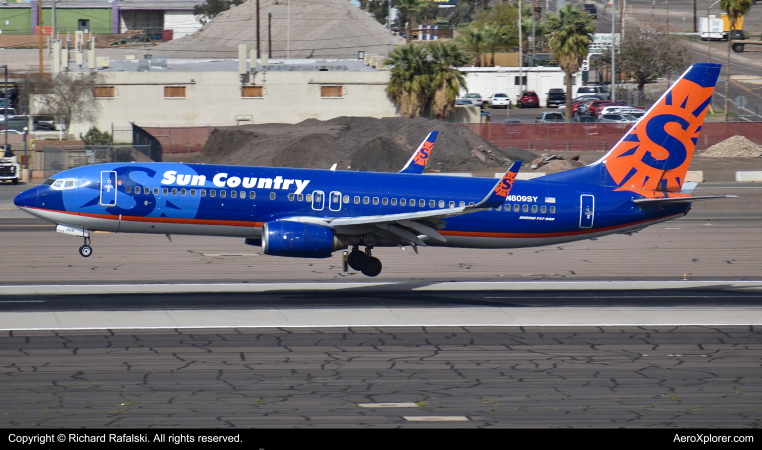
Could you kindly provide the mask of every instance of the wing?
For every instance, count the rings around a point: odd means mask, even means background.
[[[399,173],[416,174],[421,174],[424,170],[426,166],[435,141],[438,135],[438,131],[432,131],[421,144],[416,151],[411,157],[403,168]]]
[[[508,196],[521,165],[521,161],[517,161],[511,167],[486,195],[482,201],[473,205],[450,208],[382,215],[330,218],[320,218],[307,216],[301,217],[292,217],[281,220],[295,221],[319,224],[332,227],[338,234],[349,235],[363,235],[372,234],[384,239],[388,239],[401,245],[427,245],[418,235],[424,235],[441,242],[446,242],[446,238],[436,231],[443,228],[448,224],[442,219],[491,209],[502,205]]]

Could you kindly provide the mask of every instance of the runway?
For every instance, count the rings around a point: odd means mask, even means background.
[[[762,261],[758,188],[740,185],[743,202],[698,203],[687,217],[648,228],[632,236],[620,235],[552,247],[506,250],[422,248],[419,255],[394,249],[377,249],[385,270],[375,279],[342,272],[341,259],[311,260],[268,257],[237,239],[149,236],[100,233],[93,236],[95,253],[89,259],[78,256],[79,239],[54,233],[51,226],[24,217],[0,219],[3,255],[0,265],[0,387],[3,427],[141,427],[390,428],[683,427],[756,429],[760,426],[762,343]],[[730,193],[732,186],[716,186],[699,194]]]

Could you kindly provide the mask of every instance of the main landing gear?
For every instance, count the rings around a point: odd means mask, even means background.
[[[358,246],[354,246],[352,251],[347,257],[347,264],[355,270],[361,271],[364,275],[372,277],[379,275],[382,269],[381,261],[377,258],[373,257],[371,253],[372,249],[372,246],[367,246],[365,253],[359,250]]]
[[[90,247],[91,242],[89,236],[88,237],[84,237],[84,244],[79,248],[79,252],[81,256],[85,257],[89,257],[92,253],[93,251],[91,245]]]

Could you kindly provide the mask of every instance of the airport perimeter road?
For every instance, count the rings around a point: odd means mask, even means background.
[[[762,427],[760,368],[762,335],[757,327],[724,327],[528,328],[426,328],[242,329],[6,332],[0,343],[1,427],[261,427],[348,428],[352,427],[457,428],[488,427],[653,427],[752,428]]]
[[[342,274],[342,259],[340,251],[327,259],[282,258],[262,255],[260,247],[243,245],[243,239],[172,235],[172,243],[163,235],[96,233],[92,238],[94,254],[86,259],[79,255],[80,238],[53,232],[52,226],[34,218],[0,219],[0,235],[2,239],[2,259],[0,263],[0,284],[45,284],[201,282],[356,281],[517,280],[675,280],[762,279],[762,192],[759,187],[726,183],[704,185],[695,191],[696,195],[735,194],[741,198],[697,202],[687,216],[650,227],[631,236],[616,235],[555,246],[501,250],[422,248],[417,256],[411,249],[381,248],[373,250],[385,267],[378,277],[371,279],[353,271],[346,275]]]

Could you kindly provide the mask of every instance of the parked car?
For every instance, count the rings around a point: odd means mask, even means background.
[[[634,123],[638,121],[635,117],[624,114],[605,114],[598,118],[598,123]]]
[[[520,124],[522,123],[520,119],[516,118],[508,118],[504,120],[504,124]]]
[[[578,114],[573,117],[572,121],[576,123],[591,123],[596,122],[596,117],[592,115],[580,115]]]
[[[743,30],[732,30],[731,35],[731,40],[745,40],[745,34]]]
[[[497,93],[492,95],[489,99],[489,104],[490,108],[497,108],[501,107],[505,108],[509,108],[511,103],[509,98],[508,98],[507,94],[501,93]]]
[[[456,98],[455,101],[455,105],[458,106],[476,106],[471,99],[463,98]]]
[[[638,108],[627,105],[613,105],[602,107],[597,109],[596,116],[600,116],[604,114],[629,114],[637,116],[642,116],[646,112],[642,109]]]
[[[547,107],[554,107],[552,106],[558,107],[563,104],[565,104],[566,98],[565,93],[563,89],[557,88],[559,89],[551,89],[549,90],[546,103]]]
[[[602,86],[592,85],[590,86],[583,86],[579,87],[576,94],[578,97],[584,95],[589,94],[599,96],[606,100],[610,98],[607,87]]]
[[[597,19],[597,9],[595,5],[590,3],[587,3],[583,5],[584,9],[584,11],[591,15],[593,19]]]
[[[565,122],[565,115],[561,112],[544,112],[536,118],[535,123],[561,123]]]
[[[599,101],[595,101],[591,102],[591,103],[587,109],[587,113],[590,114],[597,115],[598,109],[607,106],[630,106],[627,102],[623,101],[601,100]]]
[[[534,107],[539,108],[540,104],[539,98],[534,91],[524,91],[521,95],[517,103],[518,108],[530,107]]]
[[[467,93],[464,98],[471,100],[474,105],[477,106],[481,107],[482,106],[484,102],[482,98],[481,94],[477,93]]]

